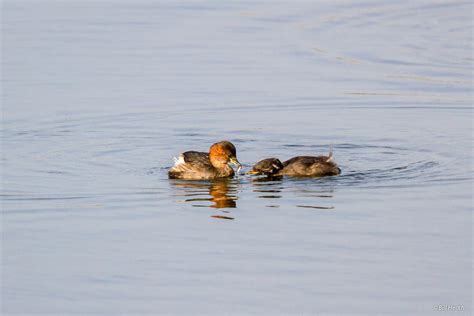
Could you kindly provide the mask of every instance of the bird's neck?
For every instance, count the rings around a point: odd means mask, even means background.
[[[235,175],[234,174],[234,172],[232,168],[227,164],[224,164],[217,166],[216,169],[218,172],[219,176],[223,177],[227,177]]]

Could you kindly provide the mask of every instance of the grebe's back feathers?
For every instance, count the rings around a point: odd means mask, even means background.
[[[212,169],[212,165],[209,159],[209,154],[204,152],[188,151],[180,154],[178,158],[174,158],[175,162],[174,166],[170,169],[169,174],[169,178],[180,178],[183,172],[193,172],[193,170],[201,170],[201,172],[207,170]]]
[[[312,176],[320,176],[335,175],[340,174],[341,170],[337,166],[334,160],[333,149],[331,145],[329,152],[327,156],[300,156],[294,157],[282,163],[284,167],[279,174],[283,175]]]

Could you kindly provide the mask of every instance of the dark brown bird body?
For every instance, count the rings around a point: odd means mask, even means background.
[[[296,176],[329,176],[336,175],[340,174],[341,170],[337,166],[337,164],[330,160],[333,156],[319,156],[315,157],[311,156],[298,156],[288,160],[283,163],[284,168],[277,173],[277,175]]]
[[[328,156],[300,156],[294,157],[282,163],[276,158],[268,158],[260,161],[254,165],[252,171],[248,172],[251,174],[274,176],[312,177],[332,176],[340,174],[341,170],[333,160],[334,159],[331,151]]]

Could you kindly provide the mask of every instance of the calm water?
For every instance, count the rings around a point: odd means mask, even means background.
[[[437,314],[437,304],[463,305],[465,315],[472,311],[472,126],[473,74],[472,3],[460,1],[292,1],[280,2],[254,1],[10,1],[2,1],[2,206],[1,279],[2,313],[185,314],[385,314]],[[335,157],[343,172],[341,176],[317,179],[286,179],[271,181],[243,176],[227,181],[170,181],[166,173],[174,156],[187,149],[206,151],[211,144],[224,138],[234,142],[245,171],[257,160],[273,156],[285,159],[301,154],[324,155],[333,144]]]

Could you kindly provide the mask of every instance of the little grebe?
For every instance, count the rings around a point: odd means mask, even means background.
[[[255,164],[249,174],[273,176],[317,177],[324,176],[331,176],[340,174],[341,170],[333,160],[332,149],[328,156],[298,156],[281,163],[279,159],[275,158],[268,158],[260,161]]]
[[[177,160],[175,157],[175,165],[169,170],[168,174],[170,179],[187,179],[191,180],[225,178],[234,176],[234,171],[229,165],[229,163],[237,166],[237,174],[241,168],[241,165],[237,159],[235,146],[230,141],[222,141],[212,145],[210,148],[209,153],[192,151],[188,151],[181,154]]]

